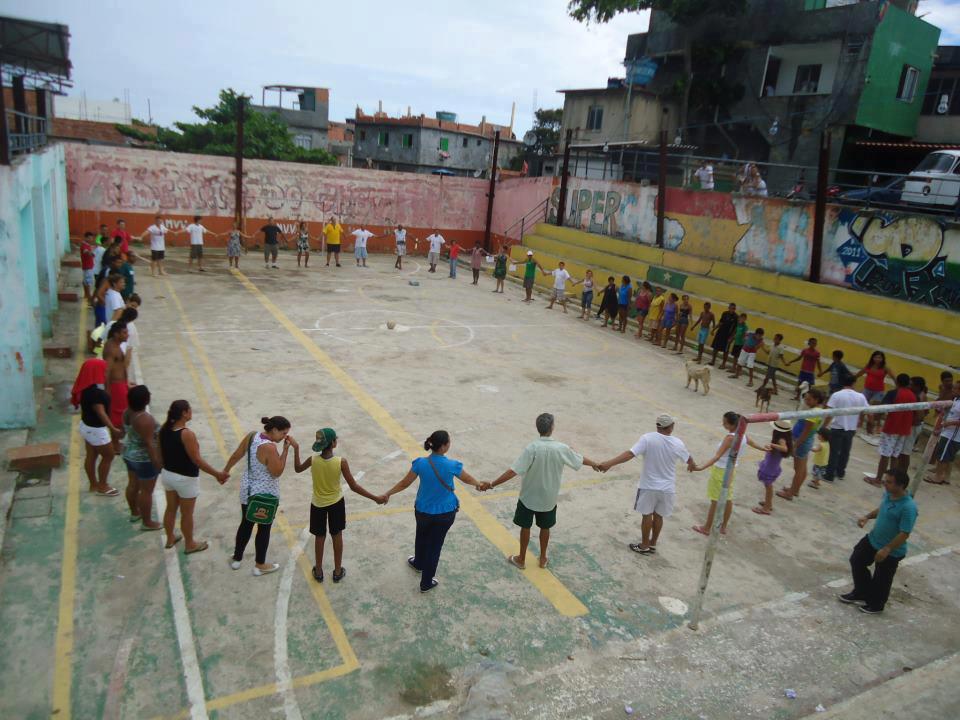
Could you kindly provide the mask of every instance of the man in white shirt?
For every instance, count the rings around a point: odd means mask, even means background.
[[[832,483],[836,477],[843,480],[853,441],[859,422],[859,414],[833,417],[829,419],[829,440],[830,444],[828,464],[821,478]],[[854,376],[847,371],[840,378],[842,389],[832,394],[827,403],[829,409],[839,409],[867,407],[869,403],[862,394],[853,389]]]
[[[155,222],[146,229],[141,235],[141,240],[148,235],[150,239],[151,259],[151,275],[153,276],[166,274],[163,269],[163,265],[165,253],[165,234],[169,231],[163,223],[162,215],[155,215]]]
[[[644,555],[654,554],[664,518],[670,516],[674,506],[676,491],[676,461],[686,460],[688,472],[692,470],[696,464],[682,441],[672,435],[675,424],[674,418],[666,414],[656,417],[656,431],[643,435],[632,448],[601,464],[596,468],[603,472],[641,455],[644,457],[644,464],[635,499],[634,510],[642,514],[642,539],[640,543],[630,545],[631,550]]]
[[[362,267],[366,267],[367,251],[367,242],[369,238],[375,237],[375,234],[361,227],[355,230],[351,233],[355,239],[355,244],[354,249],[357,267],[360,267],[362,261]]]
[[[560,261],[557,268],[550,272],[542,271],[546,275],[552,275],[554,279],[553,290],[550,301],[546,309],[551,310],[556,301],[560,301],[564,313],[567,313],[566,299],[565,290],[567,281],[571,279],[571,275],[565,268],[565,263]],[[572,282],[574,286],[580,283],[580,279]]]
[[[186,226],[185,232],[190,236],[190,252],[188,266],[192,267],[194,259],[196,259],[199,272],[205,272],[203,265],[203,250],[204,234],[211,232],[200,223],[202,217],[198,215],[193,217],[193,222]]]
[[[113,322],[119,320],[122,310],[127,306],[121,295],[126,283],[125,278],[120,273],[111,273],[108,277],[108,288],[105,293],[104,298],[105,315],[108,326]]]
[[[93,272],[93,276],[95,277],[99,275],[102,269],[102,261],[107,249],[101,245],[97,244],[94,249],[93,259],[94,257]]]
[[[402,259],[406,254],[406,237],[407,231],[402,225],[398,224],[394,232],[395,237],[396,251],[397,258],[395,264],[395,268],[402,271]]]
[[[698,168],[694,173],[694,176],[698,179],[701,189],[713,191],[714,187],[714,170],[712,165],[708,160],[703,160]]]
[[[429,243],[428,260],[430,267],[428,272],[435,273],[439,259],[441,249],[445,243],[444,237],[440,235],[438,230],[434,229],[433,233],[426,238]]]
[[[940,438],[933,454],[932,461],[936,463],[933,477],[924,478],[929,483],[943,485],[948,484],[948,475],[960,449],[960,398],[955,398],[944,419]]]

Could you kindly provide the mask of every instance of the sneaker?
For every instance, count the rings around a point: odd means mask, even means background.
[[[234,570],[238,570],[241,568],[242,562],[243,561],[235,560],[231,559],[230,564],[231,569]]]
[[[879,614],[883,612],[883,610],[865,604],[859,608],[860,612],[867,614]]]
[[[259,567],[254,566],[252,570],[252,576],[257,577],[275,572],[280,568],[280,563],[273,563],[265,569],[257,568]]]
[[[407,563],[409,567],[419,574],[421,571],[415,564],[415,556],[411,556],[407,558]]]
[[[439,583],[438,579],[433,579],[430,585],[426,588],[421,587],[420,590],[421,593],[425,593],[437,587]]]
[[[867,603],[858,597],[852,592],[848,593],[837,595],[839,601],[845,604],[850,604],[863,606]]]
[[[278,269],[278,265],[277,264],[273,264],[272,267],[274,269]]]

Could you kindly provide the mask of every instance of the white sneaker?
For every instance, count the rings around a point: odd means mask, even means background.
[[[239,570],[243,562],[235,560],[231,559],[230,564],[230,566],[232,570]]]
[[[280,563],[273,563],[266,569],[260,569],[255,565],[252,570],[252,575],[257,577],[277,571],[280,567]]]

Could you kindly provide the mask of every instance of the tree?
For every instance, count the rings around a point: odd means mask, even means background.
[[[551,154],[555,153],[559,144],[563,110],[559,109],[539,109],[535,111],[535,118],[532,130],[538,140],[533,150],[543,152],[537,154]]]
[[[232,89],[220,90],[218,104],[210,108],[201,108],[194,106],[193,111],[203,122],[192,123],[174,122],[175,130],[158,127],[158,141],[166,149],[178,152],[219,155],[234,155],[235,149],[237,111],[241,95]],[[278,113],[262,113],[251,110],[248,102],[244,104],[244,157],[332,165],[337,164],[336,156],[320,148],[308,150],[295,145],[289,134],[287,124]]]
[[[679,123],[681,130],[687,127],[692,90],[694,86],[694,48],[695,40],[711,29],[711,19],[718,17],[734,17],[744,14],[748,5],[748,0],[569,0],[568,11],[572,17],[581,22],[607,22],[622,12],[637,12],[645,10],[661,11],[667,14],[674,23],[687,30],[683,34],[684,45],[683,50],[684,72],[682,86],[678,89],[682,96]],[[709,91],[712,83],[702,83],[703,87]]]

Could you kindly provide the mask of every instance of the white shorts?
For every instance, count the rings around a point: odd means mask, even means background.
[[[907,442],[910,436],[898,435],[890,435],[885,433],[880,435],[879,447],[880,455],[883,457],[893,458],[905,454],[909,454],[910,450],[907,446]]]
[[[406,256],[406,243],[398,243],[396,246],[396,254],[399,256]]]
[[[655,490],[642,489],[638,489],[636,494],[634,510],[644,515],[648,515],[654,513],[662,517],[669,517],[673,512],[675,497],[675,493]]]
[[[555,299],[561,302],[565,300],[565,289],[555,288],[553,289]]]
[[[89,287],[93,287],[95,282],[95,274],[93,269],[86,269],[82,271],[83,273],[83,284]]]
[[[107,427],[91,427],[86,425],[81,421],[78,427],[80,435],[86,443],[96,447],[110,444],[112,440],[110,433]]]
[[[755,366],[756,354],[755,352],[751,353],[742,350],[739,356],[738,360],[738,364],[751,370]]]
[[[428,262],[430,265],[434,265],[438,264],[439,258],[439,253],[435,252],[428,252]]]
[[[199,477],[194,477],[181,475],[165,469],[160,474],[162,485],[166,491],[176,492],[179,497],[183,499],[190,499],[198,497],[199,493]]]

